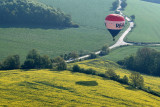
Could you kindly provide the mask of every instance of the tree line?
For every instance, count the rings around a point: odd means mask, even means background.
[[[137,53],[135,54],[137,55],[130,55],[130,56],[125,58],[122,60],[118,61],[118,65],[119,64],[123,66],[128,69],[136,71],[142,73],[150,75],[159,76],[160,76],[160,52],[157,51],[157,50],[145,47],[143,48],[138,49]]]
[[[150,87],[145,87],[144,83],[144,79],[142,75],[138,72],[131,72],[130,76],[128,78],[125,74],[121,79],[119,74],[118,76],[115,71],[113,69],[109,69],[106,71],[104,72],[106,73],[102,73],[90,68],[91,69],[86,69],[82,68],[78,65],[74,65],[71,70],[72,72],[76,72],[83,73],[87,74],[101,76],[99,77],[110,79],[110,80],[117,81],[117,82],[131,86],[133,88],[142,90],[146,92],[157,96],[160,97],[160,93],[152,90]]]
[[[65,61],[65,60],[69,60],[71,59],[75,61],[79,61],[75,59],[79,58],[78,57],[83,55],[86,54],[81,52],[80,55],[78,52],[74,51],[67,54],[61,55],[52,59],[48,58],[50,57],[46,55],[43,55],[43,56],[39,54],[39,53],[36,49],[32,49],[27,55],[25,60],[23,64],[20,63],[20,56],[18,55],[13,55],[9,56],[6,58],[1,62],[0,63],[0,70],[5,70],[22,69],[45,69],[45,68],[49,69],[56,68],[58,70],[63,70],[67,69],[67,65]],[[101,49],[100,54],[99,52],[99,56],[102,56],[109,54],[109,49],[107,45],[104,45]],[[98,55],[94,54],[96,53],[90,53],[88,58],[86,59],[93,59],[98,57]]]
[[[70,15],[66,14],[59,9],[56,9],[50,6],[46,5],[42,3],[37,2],[29,0],[1,0],[0,3],[0,24],[5,25],[11,25],[11,26],[15,25],[34,26],[42,26],[59,28],[74,27],[79,27],[78,25],[73,23]]]
[[[143,88],[144,86],[144,80],[142,76],[141,77],[140,73],[136,72],[133,72],[130,76],[129,78],[125,75],[124,74],[123,78],[120,78],[120,75],[117,75],[115,71],[113,69],[109,69],[106,71],[104,72],[106,73],[101,73],[97,71],[90,68],[90,69],[79,68],[81,67],[78,65],[74,65],[72,68],[72,72],[78,72],[87,74],[96,75],[104,78],[108,78],[115,81],[125,84],[129,85],[129,84],[133,86],[133,87],[138,89],[139,88]],[[129,83],[129,79],[131,80],[131,83]]]
[[[43,56],[39,54],[37,50],[34,49],[30,51],[29,52],[26,57],[25,62],[24,60],[23,64],[20,63],[20,59],[19,55],[15,55],[9,56],[1,62],[0,63],[0,70],[6,70],[21,69],[52,69],[54,68],[58,70],[65,70],[67,69],[67,65],[63,58],[62,58],[59,56],[52,59],[50,59],[47,55],[43,55]]]
[[[71,60],[75,59],[75,62],[77,58],[85,55],[89,54],[89,57],[85,58],[86,59],[94,59],[99,57],[100,56],[108,55],[110,51],[110,50],[107,44],[105,44],[105,46],[104,44],[100,50],[100,53],[98,54],[93,53],[95,52],[82,51],[78,52],[74,51],[67,54],[65,54],[59,55],[65,60],[70,60],[71,58]]]

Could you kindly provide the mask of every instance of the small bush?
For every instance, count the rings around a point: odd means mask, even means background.
[[[67,65],[65,61],[61,61],[63,62],[59,62],[57,65],[57,69],[60,70],[66,70],[67,69]]]
[[[23,68],[21,69],[33,69],[34,67],[34,60],[32,59],[26,59],[24,63],[21,67]]]
[[[87,58],[92,59],[94,59],[98,57],[99,56],[94,53],[90,53],[89,57]]]
[[[79,66],[78,65],[74,65],[73,68],[73,70],[71,71],[76,72],[80,72],[81,71]]]
[[[129,80],[127,76],[125,75],[122,79],[122,83],[125,84],[129,84]]]
[[[46,55],[42,56],[39,54],[37,50],[33,49],[28,53],[28,54],[25,61],[24,62],[24,63],[21,67],[24,69],[33,69],[37,68],[35,69],[39,68],[37,69],[42,68],[40,69],[45,68],[50,69],[54,66],[53,65],[50,58]]]
[[[0,70],[2,70],[2,65],[0,61]]]
[[[78,72],[88,74],[96,75],[97,71],[96,71],[92,69],[87,69],[81,68],[77,65],[74,65],[73,68],[72,72],[73,71],[74,72]]]
[[[110,51],[109,47],[107,46],[109,45],[104,45],[102,48],[100,53],[98,54],[101,56],[108,55]]]
[[[97,75],[101,77],[106,78],[106,75],[102,73],[98,73]]]
[[[85,70],[86,75],[87,74],[90,74],[95,75],[96,73],[96,71],[92,69],[89,69]]]
[[[55,68],[56,66],[57,70],[66,70],[67,69],[67,65],[63,58],[59,56],[57,58],[56,56],[53,60],[52,58],[52,62]]]
[[[120,76],[115,73],[113,69],[109,69],[109,70],[105,72],[105,75],[106,77],[116,81],[119,81],[120,80]]]

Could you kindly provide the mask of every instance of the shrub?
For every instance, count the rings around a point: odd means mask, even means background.
[[[74,65],[73,68],[73,70],[71,71],[76,72],[80,72],[81,71],[79,66],[78,65]]]
[[[92,59],[94,59],[98,57],[99,56],[94,53],[90,53],[89,57],[87,58]]]
[[[0,61],[0,70],[2,70],[2,65]]]
[[[106,78],[106,75],[102,73],[98,73],[97,75],[101,77]]]
[[[56,66],[57,68],[57,70],[66,70],[67,69],[67,65],[63,58],[59,56],[55,58],[52,60],[52,62],[55,68]]]
[[[33,49],[30,51],[29,52],[23,65],[21,66],[25,69],[28,69],[41,68],[42,64],[42,60],[40,55],[37,50]]]
[[[19,55],[11,55],[13,56],[9,56],[2,62],[1,67],[1,69],[7,70],[18,69],[20,68],[20,59]]]
[[[96,71],[92,69],[89,69],[85,70],[86,75],[87,74],[90,74],[95,75],[96,73]]]
[[[41,68],[52,68],[53,66],[50,58],[46,55],[45,54],[42,58],[41,56],[42,64]]]
[[[32,59],[26,59],[23,65],[22,66],[23,69],[33,69],[34,67],[34,60]]]
[[[86,70],[82,68],[81,69],[78,65],[74,65],[73,68],[72,72],[73,71],[74,72],[78,72],[88,74],[96,75],[97,72],[95,70],[91,69],[86,69]]]
[[[105,44],[102,48],[100,53],[98,54],[101,56],[108,55],[110,50],[109,51],[109,47],[106,45]]]
[[[65,61],[62,61],[57,64],[57,69],[60,70],[66,70],[67,69],[67,65]]]
[[[129,83],[129,80],[127,76],[125,75],[122,79],[122,83],[127,84]]]
[[[38,52],[37,50],[33,49],[28,53],[28,54],[25,61],[24,60],[24,64],[22,66],[23,69],[34,69],[37,68],[35,69],[40,68],[52,68],[52,64],[51,60],[47,55],[41,56]]]

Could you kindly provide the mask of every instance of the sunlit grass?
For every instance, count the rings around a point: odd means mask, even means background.
[[[160,5],[160,4],[159,4],[148,2],[141,0],[127,0],[127,6],[124,12],[127,16],[135,15],[136,19],[135,17],[136,26],[133,30],[127,37],[129,39],[127,39],[128,41],[145,42],[160,42],[160,36],[159,29],[160,29],[159,25],[160,21],[159,19],[160,15],[159,16],[160,11],[159,7]]]
[[[138,49],[145,47],[146,47],[157,50],[158,52],[160,49],[160,47],[158,46],[123,46],[125,47],[121,47],[111,50],[109,54],[110,55],[107,55],[100,58],[103,60],[111,60],[115,62],[120,61],[118,60],[122,60],[126,57],[127,57],[131,55],[135,55]]]

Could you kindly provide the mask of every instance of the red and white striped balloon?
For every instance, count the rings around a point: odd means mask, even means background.
[[[113,37],[114,38],[117,34],[118,36],[118,34],[122,28],[123,28],[125,24],[125,20],[124,17],[118,14],[112,14],[108,15],[105,19],[105,23],[106,27],[109,31]]]

